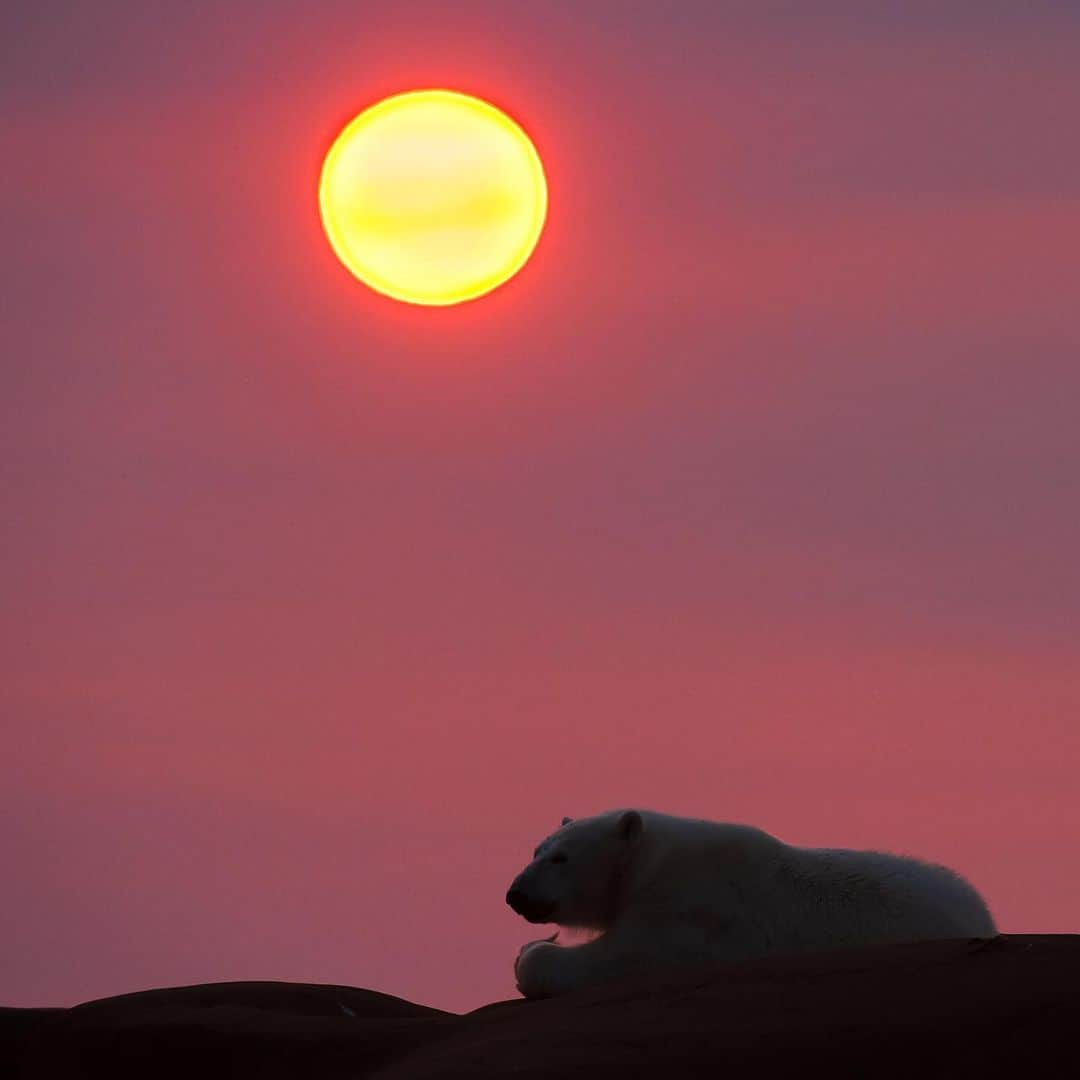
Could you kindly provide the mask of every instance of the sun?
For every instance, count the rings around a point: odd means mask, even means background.
[[[319,187],[319,203],[323,225],[334,251],[352,274],[376,291],[402,301],[424,305],[453,305],[484,295],[514,276],[529,259],[541,235],[547,212],[547,186],[542,163],[530,138],[514,120],[488,102],[456,91],[433,89],[407,92],[381,100],[355,117],[340,133],[324,160]]]

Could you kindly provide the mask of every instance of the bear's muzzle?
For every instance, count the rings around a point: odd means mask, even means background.
[[[518,887],[512,886],[506,896],[506,902],[515,912],[531,923],[542,923],[549,922],[551,917],[554,913],[555,905],[548,903],[541,903],[534,900]]]

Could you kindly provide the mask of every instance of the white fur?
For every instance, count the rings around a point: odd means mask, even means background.
[[[527,997],[548,997],[623,975],[716,962],[726,964],[772,953],[824,950],[870,944],[996,935],[994,921],[974,887],[950,870],[910,858],[877,852],[792,847],[754,827],[681,818],[651,811],[615,811],[567,823],[541,843],[532,862],[516,878],[508,898],[533,921],[600,930],[600,936],[584,945],[562,947],[547,939],[525,945],[514,964],[519,990]]]

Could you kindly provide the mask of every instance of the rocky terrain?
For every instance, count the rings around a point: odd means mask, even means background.
[[[231,983],[153,990],[91,1002],[68,1009],[0,1009],[0,1073],[30,1080],[61,1078],[120,1080],[331,1078],[595,1078],[725,1076],[732,1067],[756,1076],[824,1071],[831,1076],[888,1076],[1067,1075],[1080,1028],[1080,935],[1013,936],[989,940],[936,942],[773,959],[737,967],[631,980],[553,1000],[499,1002],[459,1016],[361,988],[280,983]]]

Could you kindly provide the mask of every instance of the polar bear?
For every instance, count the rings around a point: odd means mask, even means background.
[[[793,847],[755,827],[678,817],[628,808],[578,820],[565,818],[561,827],[538,845],[532,860],[513,881],[505,900],[526,921],[601,932],[595,939],[576,946],[559,946],[552,937],[524,945],[514,966],[518,989],[527,998],[549,997],[624,975],[718,962],[736,962],[769,954],[932,939],[996,936],[996,928],[986,904],[972,886],[947,868],[904,857],[871,851]]]

